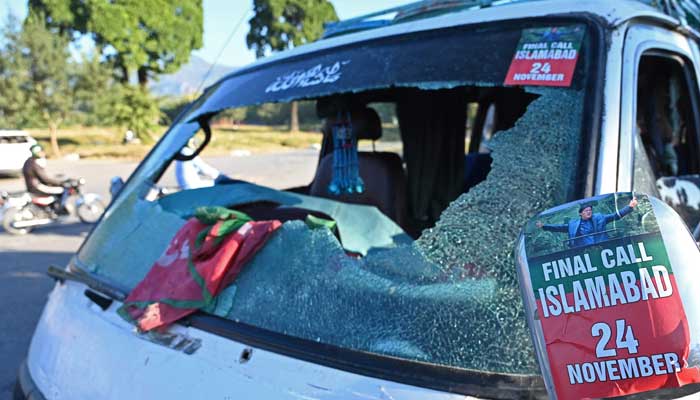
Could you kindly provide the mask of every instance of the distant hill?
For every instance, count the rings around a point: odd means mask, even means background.
[[[183,66],[180,70],[173,74],[161,75],[158,80],[150,84],[151,92],[156,95],[161,96],[182,96],[192,94],[199,88],[203,78],[205,77],[210,68],[211,64],[199,57],[192,55],[189,62]],[[202,89],[212,84],[225,75],[237,69],[236,67],[217,65],[212,70],[202,88]]]

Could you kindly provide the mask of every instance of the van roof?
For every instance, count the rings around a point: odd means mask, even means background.
[[[0,136],[29,136],[27,132],[20,130],[6,130],[0,129]]]
[[[237,70],[221,79],[226,80],[229,76],[241,74],[251,69],[255,69],[266,64],[317,51],[382,37],[387,37],[422,31],[487,22],[492,22],[540,17],[563,16],[575,14],[588,14],[602,19],[613,28],[631,19],[645,19],[672,26],[679,26],[681,21],[640,1],[628,0],[617,0],[613,2],[608,0],[542,0],[540,1],[520,1],[476,9],[463,9],[430,17],[334,36],[288,50],[273,54]]]

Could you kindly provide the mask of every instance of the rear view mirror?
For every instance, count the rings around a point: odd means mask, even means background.
[[[660,200],[640,194],[615,193],[565,204],[543,212],[530,220],[523,229],[515,253],[521,292],[532,337],[549,396],[553,399],[603,398],[653,391],[671,395],[700,391],[700,371],[700,250],[685,224],[672,208]]]
[[[177,153],[172,157],[176,160],[181,161],[190,161],[197,157],[210,142],[212,134],[208,122],[204,121],[200,121],[201,130],[197,131],[193,137],[189,139],[187,144]]]

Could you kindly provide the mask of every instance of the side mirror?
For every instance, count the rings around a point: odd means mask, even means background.
[[[700,385],[683,386],[700,383],[700,250],[684,222],[674,210],[662,201],[645,195],[626,193],[614,193],[565,204],[543,212],[530,220],[522,230],[515,253],[521,292],[534,345],[550,399],[604,398],[652,391],[671,396],[700,391]]]

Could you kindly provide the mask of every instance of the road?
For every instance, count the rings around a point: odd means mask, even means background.
[[[20,237],[12,236],[0,230],[0,333],[0,355],[2,359],[0,366],[0,399],[10,399],[18,365],[25,356],[35,325],[39,318],[48,293],[55,283],[44,273],[49,265],[65,266],[72,255],[78,248],[92,227],[81,223],[76,219],[68,219],[60,224],[39,228],[27,236]],[[206,158],[206,161],[231,177],[277,188],[293,187],[307,184],[313,179],[318,151],[310,149],[283,153],[255,155],[246,157],[224,157]],[[111,177],[119,175],[125,178],[137,167],[135,162],[95,161],[80,161],[50,160],[48,166],[49,173],[73,177],[80,176],[87,178],[86,191],[98,193],[108,199],[109,182]],[[19,179],[0,179],[0,190],[16,191],[24,188],[23,180]],[[167,186],[176,186],[172,167],[164,175],[161,183]]]

